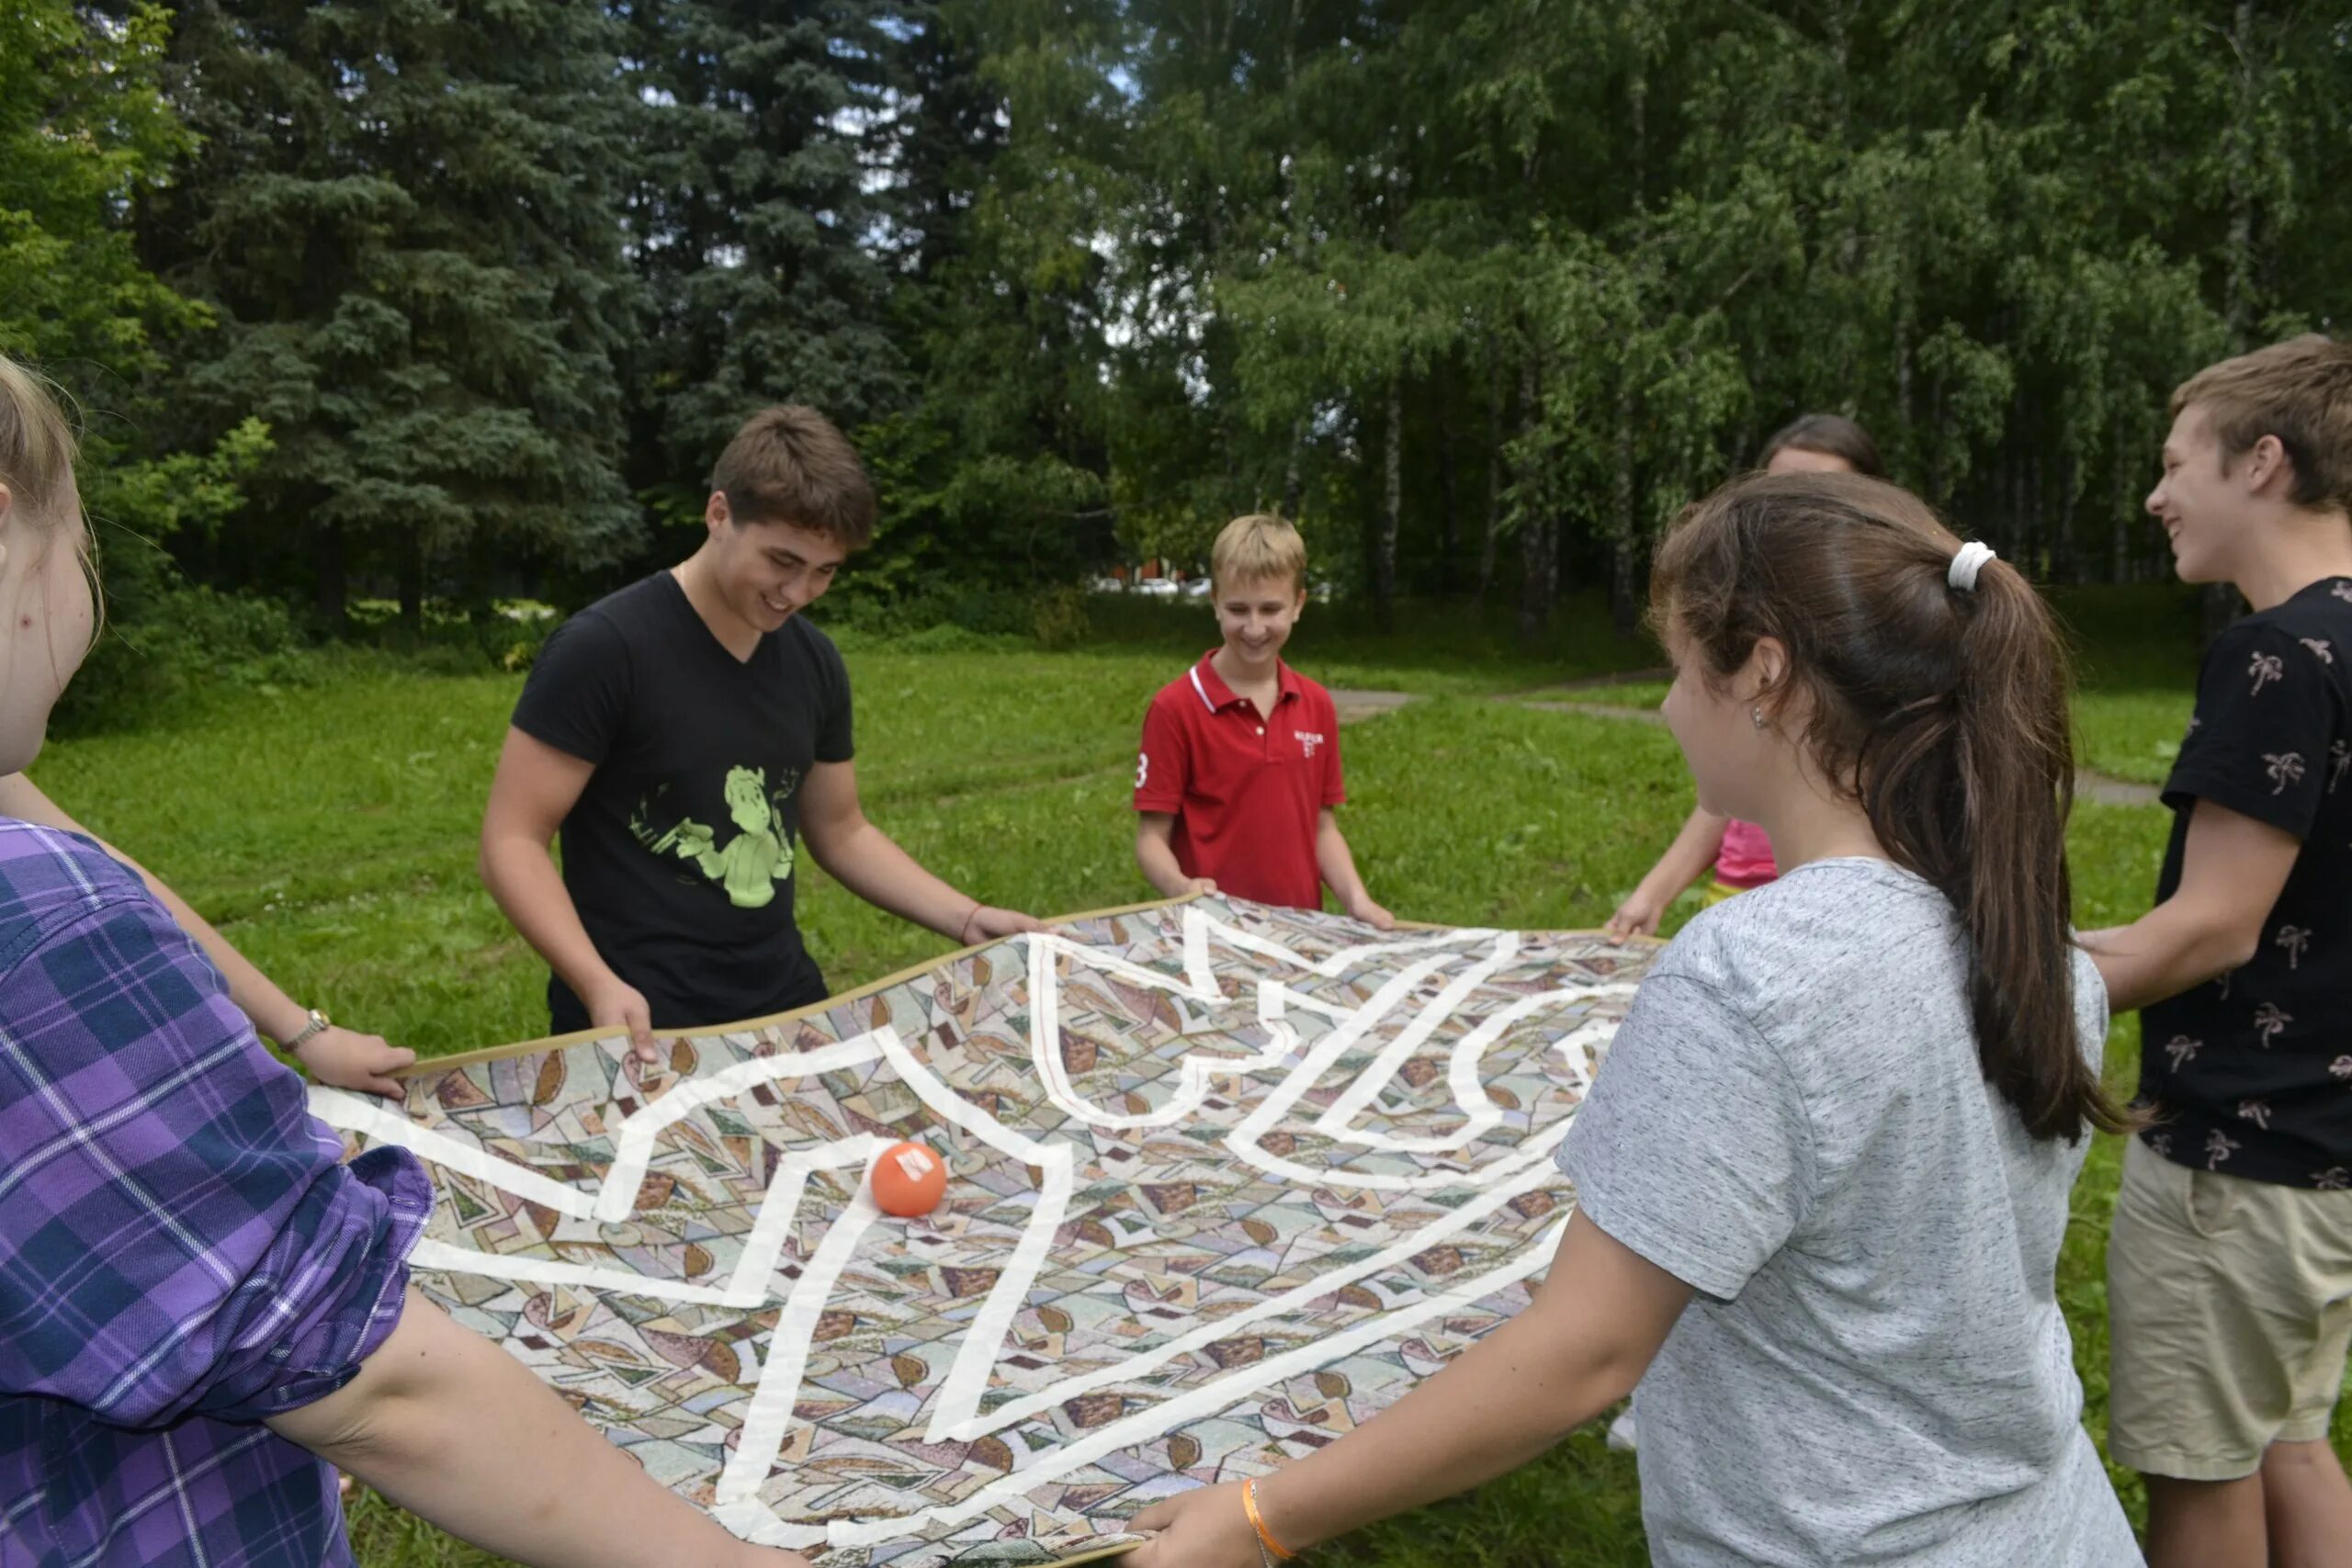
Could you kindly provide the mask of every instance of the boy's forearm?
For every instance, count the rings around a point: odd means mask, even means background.
[[[371,1484],[395,1503],[463,1538],[519,1562],[565,1568],[639,1568],[652,1562],[720,1566],[787,1560],[756,1552],[647,1475],[643,1468],[594,1432],[551,1390],[501,1348],[458,1325],[411,1290],[399,1325],[351,1383],[316,1404],[270,1419],[271,1427]]]
[[[924,927],[952,941],[959,941],[979,902],[932,874],[861,813],[854,823],[819,837],[812,834],[804,840],[824,871],[857,897],[888,912]]]
[[[1368,900],[1369,894],[1352,859],[1351,852],[1330,809],[1325,807],[1318,821],[1316,847],[1316,861],[1319,875],[1338,897],[1344,908]]]
[[[1172,845],[1164,832],[1156,832],[1146,825],[1138,829],[1136,847],[1137,863],[1148,882],[1165,897],[1182,897],[1189,893],[1193,879],[1184,874],[1174,854]]]
[[[2118,1014],[2144,1008],[2213,979],[2250,958],[2243,935],[2220,921],[2200,919],[2195,907],[2176,898],[2160,905],[2130,926],[2086,935],[2084,944],[2108,987],[2109,1010]]]
[[[583,998],[613,976],[615,972],[595,948],[547,847],[523,839],[486,838],[480,857],[480,873],[495,903],[528,943],[575,994]]]

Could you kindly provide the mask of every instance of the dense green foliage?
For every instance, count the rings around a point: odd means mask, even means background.
[[[882,536],[849,585],[876,620],[1068,626],[1028,597],[1124,558],[1193,563],[1225,516],[1272,504],[1305,519],[1324,580],[1385,614],[1396,599],[1475,594],[1536,627],[1570,586],[1607,587],[1628,622],[1649,537],[1796,412],[1839,408],[1876,431],[1899,476],[2052,581],[2124,581],[2160,570],[2161,549],[2135,515],[2173,382],[2213,355],[2346,314],[2352,41],[2326,9],[2220,0],[2022,0],[1980,7],[1531,0],[842,0],[780,10],[735,0],[368,0],[27,1],[0,19],[0,342],[79,392],[102,453],[101,518],[158,547],[126,551],[127,627],[175,580],[266,592],[320,627],[345,627],[356,596],[391,598],[413,636],[435,602],[472,615],[517,588],[571,603],[686,545],[707,468],[734,422],[763,400],[807,400],[858,433],[886,496]],[[115,476],[177,457],[183,467],[117,491]]]

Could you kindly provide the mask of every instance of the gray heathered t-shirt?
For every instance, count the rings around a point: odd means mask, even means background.
[[[1639,1465],[1650,1551],[1658,1564],[1900,1564],[1906,1568],[2101,1568],[2143,1562],[2080,1418],[2082,1396],[2052,1278],[2084,1144],[2036,1142],[1982,1076],[1965,996],[1963,937],[1956,914],[1930,885],[1881,860],[1813,862],[1694,919],[1646,978],[1559,1156],[1587,1215],[1605,1233],[1698,1291],[1638,1387]],[[2106,1025],[2106,993],[2087,958],[2075,955],[2075,994],[2084,1053],[2098,1061]]]

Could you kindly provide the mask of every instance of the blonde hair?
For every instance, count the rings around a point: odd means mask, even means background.
[[[30,558],[36,563],[61,531],[68,531],[76,563],[89,583],[94,614],[91,636],[93,646],[104,623],[105,606],[93,537],[79,507],[64,505],[72,485],[79,442],[56,389],[45,378],[4,354],[0,354],[0,484],[7,485],[14,500],[1,524],[24,525],[35,531],[42,545]]]
[[[7,484],[17,499],[9,516],[23,517],[41,527],[62,523],[60,503],[67,491],[78,448],[74,432],[57,399],[40,377],[0,353],[0,483]]]
[[[1255,513],[1236,517],[1222,529],[1214,544],[1211,559],[1213,588],[1220,589],[1233,583],[1287,578],[1294,591],[1304,588],[1306,560],[1305,543],[1294,525],[1277,514]]]
[[[2301,508],[2352,513],[2352,346],[2312,333],[2220,362],[2184,381],[2172,394],[2171,412],[2177,417],[2191,404],[2202,407],[2227,464],[2250,450],[2266,434],[2277,437],[2293,467],[2290,500]]]

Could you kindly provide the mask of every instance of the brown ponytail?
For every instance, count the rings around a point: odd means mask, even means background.
[[[1917,497],[1881,480],[1842,474],[1805,474],[1740,479],[1692,506],[1657,552],[1653,579],[1653,615],[1688,637],[1711,684],[1729,679],[1766,636],[1788,648],[1789,673],[1764,704],[1784,714],[1799,693],[1805,698],[1804,739],[1823,773],[1860,802],[1889,857],[1939,889],[1961,915],[1969,941],[1968,993],[1984,1074],[2037,1138],[2078,1138],[2086,1125],[2115,1132],[2128,1125],[2082,1053],[2073,1007],[2069,879],[2064,837],[2074,778],[2065,653],[2048,609],[2018,572],[1997,559],[1981,567],[1973,592],[1951,588],[1947,575],[1960,542]]]

